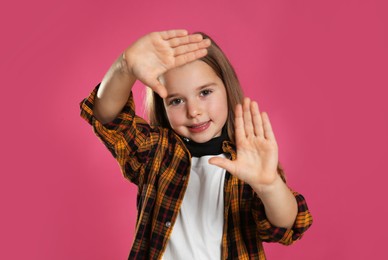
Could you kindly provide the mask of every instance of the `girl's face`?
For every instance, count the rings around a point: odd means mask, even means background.
[[[221,135],[222,129],[226,122],[228,114],[228,109],[226,91],[225,87],[222,81],[215,73],[212,68],[203,61],[198,60],[179,67],[175,68],[165,73],[162,78],[167,89],[168,95],[164,100],[164,104],[169,122],[173,130],[180,135],[188,138],[198,143],[206,142],[213,138]]]

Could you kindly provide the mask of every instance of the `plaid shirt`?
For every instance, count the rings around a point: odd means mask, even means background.
[[[165,249],[180,208],[188,182],[191,160],[190,154],[185,145],[178,135],[170,129],[152,127],[143,119],[135,115],[135,107],[132,95],[123,109],[113,122],[102,124],[93,115],[93,107],[96,94],[99,86],[97,86],[86,100],[81,101],[81,116],[93,126],[94,131],[118,162],[125,177],[138,186],[137,203],[137,220],[134,241],[130,252],[129,259],[160,259]],[[301,238],[303,234],[312,224],[312,218],[302,195],[293,191],[298,205],[298,214],[293,227],[289,229],[276,227],[271,224],[266,217],[263,204],[251,187],[227,172],[224,185],[224,224],[222,240],[222,259],[265,259],[262,242],[277,242],[288,245]],[[236,149],[228,140],[223,142],[223,151],[231,155],[233,161],[236,157]]]

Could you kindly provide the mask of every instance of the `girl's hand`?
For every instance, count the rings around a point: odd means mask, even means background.
[[[202,35],[198,34],[189,35],[186,30],[168,30],[170,31],[155,32],[145,35],[135,42],[125,50],[123,54],[124,68],[128,73],[132,73],[136,78],[159,94],[163,98],[167,96],[167,92],[164,86],[159,82],[158,78],[168,70],[188,63],[204,56],[208,53],[206,49],[211,44],[209,39],[203,40]]]
[[[249,98],[245,98],[242,105],[237,105],[235,113],[235,128],[237,155],[236,160],[232,161],[224,158],[214,157],[209,160],[209,163],[216,165],[223,168],[241,180],[249,184],[253,189],[259,193],[272,186],[279,177],[277,173],[278,155],[278,149],[275,137],[267,113],[260,113],[257,102],[251,102]]]

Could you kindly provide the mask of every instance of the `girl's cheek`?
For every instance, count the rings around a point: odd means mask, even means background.
[[[180,115],[179,111],[176,111],[179,109],[173,109],[175,110],[170,110],[168,114],[168,119],[169,117],[170,124],[174,124],[174,125],[178,122],[180,121]]]

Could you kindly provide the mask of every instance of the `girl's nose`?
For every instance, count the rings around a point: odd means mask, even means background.
[[[201,114],[202,112],[202,108],[201,110],[200,104],[199,104],[196,102],[188,102],[187,105],[187,111],[188,117],[193,118]]]

